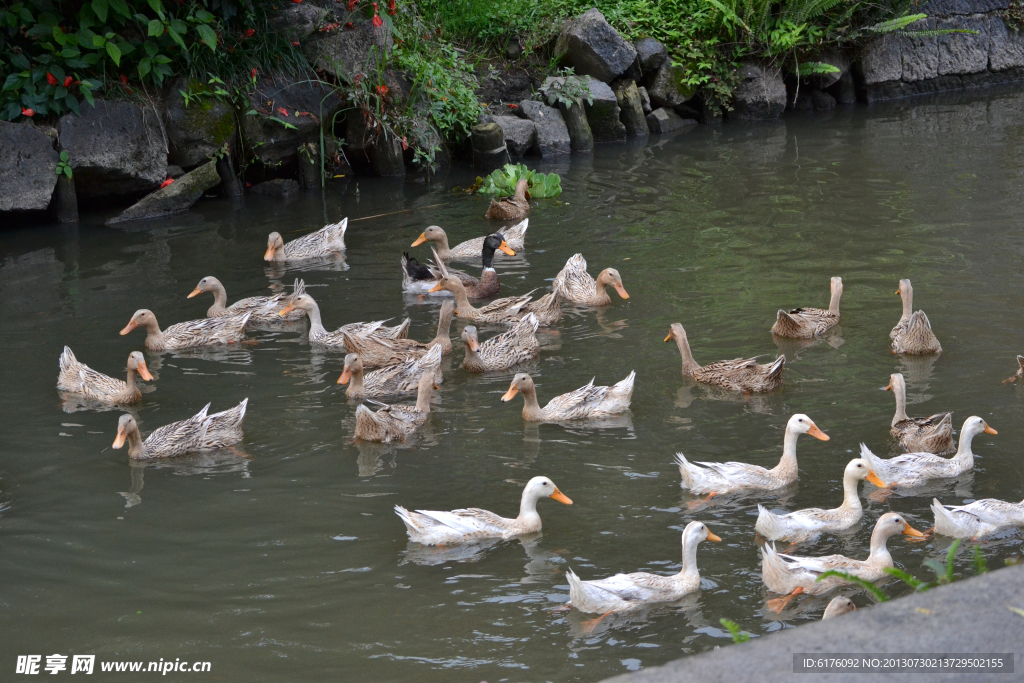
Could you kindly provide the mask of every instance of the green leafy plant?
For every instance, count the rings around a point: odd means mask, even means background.
[[[589,104],[593,104],[593,95],[590,90],[588,80],[575,75],[573,68],[566,68],[542,87],[537,94],[550,106],[560,105],[568,109],[585,101]]]
[[[528,181],[528,190],[531,196],[539,198],[547,198],[558,197],[561,193],[560,178],[556,173],[545,174],[532,171],[522,164],[506,164],[503,168],[495,170],[485,178],[478,177],[475,185],[477,193],[504,196],[513,195],[519,180],[524,179]]]
[[[722,625],[730,634],[734,643],[742,643],[750,640],[750,634],[745,631],[741,631],[739,625],[735,622],[726,618],[721,618],[720,621]]]
[[[61,151],[59,155],[59,159],[55,169],[56,175],[60,176],[62,174],[66,176],[70,180],[73,176],[73,172],[70,163],[70,158],[67,151]]]

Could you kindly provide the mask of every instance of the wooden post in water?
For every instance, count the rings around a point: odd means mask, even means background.
[[[321,167],[319,146],[311,142],[300,145],[298,152],[299,177],[300,185],[305,189],[321,189],[323,182]]]
[[[567,108],[563,103],[559,103],[558,107],[562,114],[570,137],[572,152],[591,152],[594,147],[594,137],[585,113],[582,101],[578,99],[572,106]]]
[[[61,223],[79,223],[79,217],[77,203],[77,196],[73,176],[68,176],[59,165],[57,169],[57,183],[55,189],[55,207],[57,220]],[[69,160],[66,154],[61,158],[61,164],[68,164]]]
[[[237,198],[242,196],[242,187],[235,173],[229,151],[217,159],[217,171],[221,181],[221,187],[224,195],[230,198]]]

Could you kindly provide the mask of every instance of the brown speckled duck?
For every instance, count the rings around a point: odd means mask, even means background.
[[[757,364],[756,358],[724,360],[701,366],[694,359],[689,346],[685,330],[679,323],[673,323],[664,341],[675,340],[682,358],[682,374],[702,383],[722,387],[732,391],[754,393],[770,392],[782,385],[782,374],[785,364],[785,356],[780,356],[773,362],[766,364]]]
[[[127,382],[103,374],[78,361],[69,347],[65,346],[60,359],[60,371],[57,387],[59,391],[73,394],[111,405],[124,405],[141,401],[142,394],[136,383],[138,376],[147,381],[153,381],[153,377],[150,373],[141,352],[135,351],[129,355],[127,365]]]
[[[913,312],[913,290],[909,279],[902,279],[899,284],[899,288],[896,293],[902,297],[903,305],[903,312],[901,318],[890,334],[893,352],[897,354],[923,355],[928,354],[939,354],[942,350],[941,345],[933,332],[927,315],[921,310]]]
[[[521,178],[517,183],[514,196],[493,199],[486,213],[486,218],[497,220],[518,220],[526,216],[530,208],[529,204],[528,181]]]
[[[240,316],[229,316],[189,321],[172,325],[161,332],[155,315],[147,309],[140,309],[134,313],[130,321],[120,332],[123,337],[138,327],[142,327],[146,330],[145,349],[156,352],[171,350],[177,350],[207,345],[239,342],[244,339],[246,326],[252,313],[246,313]]]

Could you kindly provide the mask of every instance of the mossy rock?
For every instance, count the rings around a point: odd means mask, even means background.
[[[230,105],[217,97],[209,86],[196,80],[189,80],[182,77],[174,80],[165,93],[165,105],[163,115],[168,141],[170,162],[186,168],[193,167],[208,160],[211,155],[233,139],[236,131],[236,122],[234,112]],[[182,90],[189,95],[188,100],[182,94]]]

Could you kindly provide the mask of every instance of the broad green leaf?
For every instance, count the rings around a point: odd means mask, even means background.
[[[185,51],[187,56],[187,48],[181,36],[173,27],[172,25],[167,28],[167,33],[174,41],[176,43]]]
[[[113,62],[118,66],[120,65],[121,51],[115,44],[111,42],[107,42],[105,47],[107,53]]]
[[[140,78],[144,78],[150,73],[151,69],[151,59],[148,57],[141,59],[138,66],[138,70]]]
[[[12,54],[10,58],[12,65],[17,68],[23,70],[31,68],[31,65],[27,57],[23,54]]]
[[[72,168],[69,166],[65,166],[63,170],[67,178],[70,179],[72,178],[73,174]],[[75,103],[72,109],[76,115],[79,115],[78,104],[74,99],[70,100]]]
[[[207,24],[200,24],[195,27],[201,39],[212,51],[216,51],[217,39],[216,33]]]
[[[101,23],[106,23],[108,12],[108,0],[92,0],[91,7],[94,12]]]
[[[152,37],[158,37],[163,35],[165,29],[163,23],[156,19],[154,19],[148,22],[148,35]]]
[[[149,5],[154,12],[163,17],[163,9],[160,0],[147,0]]]
[[[113,8],[116,12],[125,18],[131,19],[132,13],[125,0],[108,0],[109,6]]]
[[[170,23],[170,27],[174,29],[179,35],[184,36],[187,32],[187,26],[184,21],[177,19],[173,19]]]
[[[66,43],[66,39],[64,31],[58,26],[54,26],[52,30],[52,35],[54,39],[59,45],[64,46]]]
[[[67,163],[69,160],[69,155],[67,151],[61,151],[59,155],[60,161]]]

